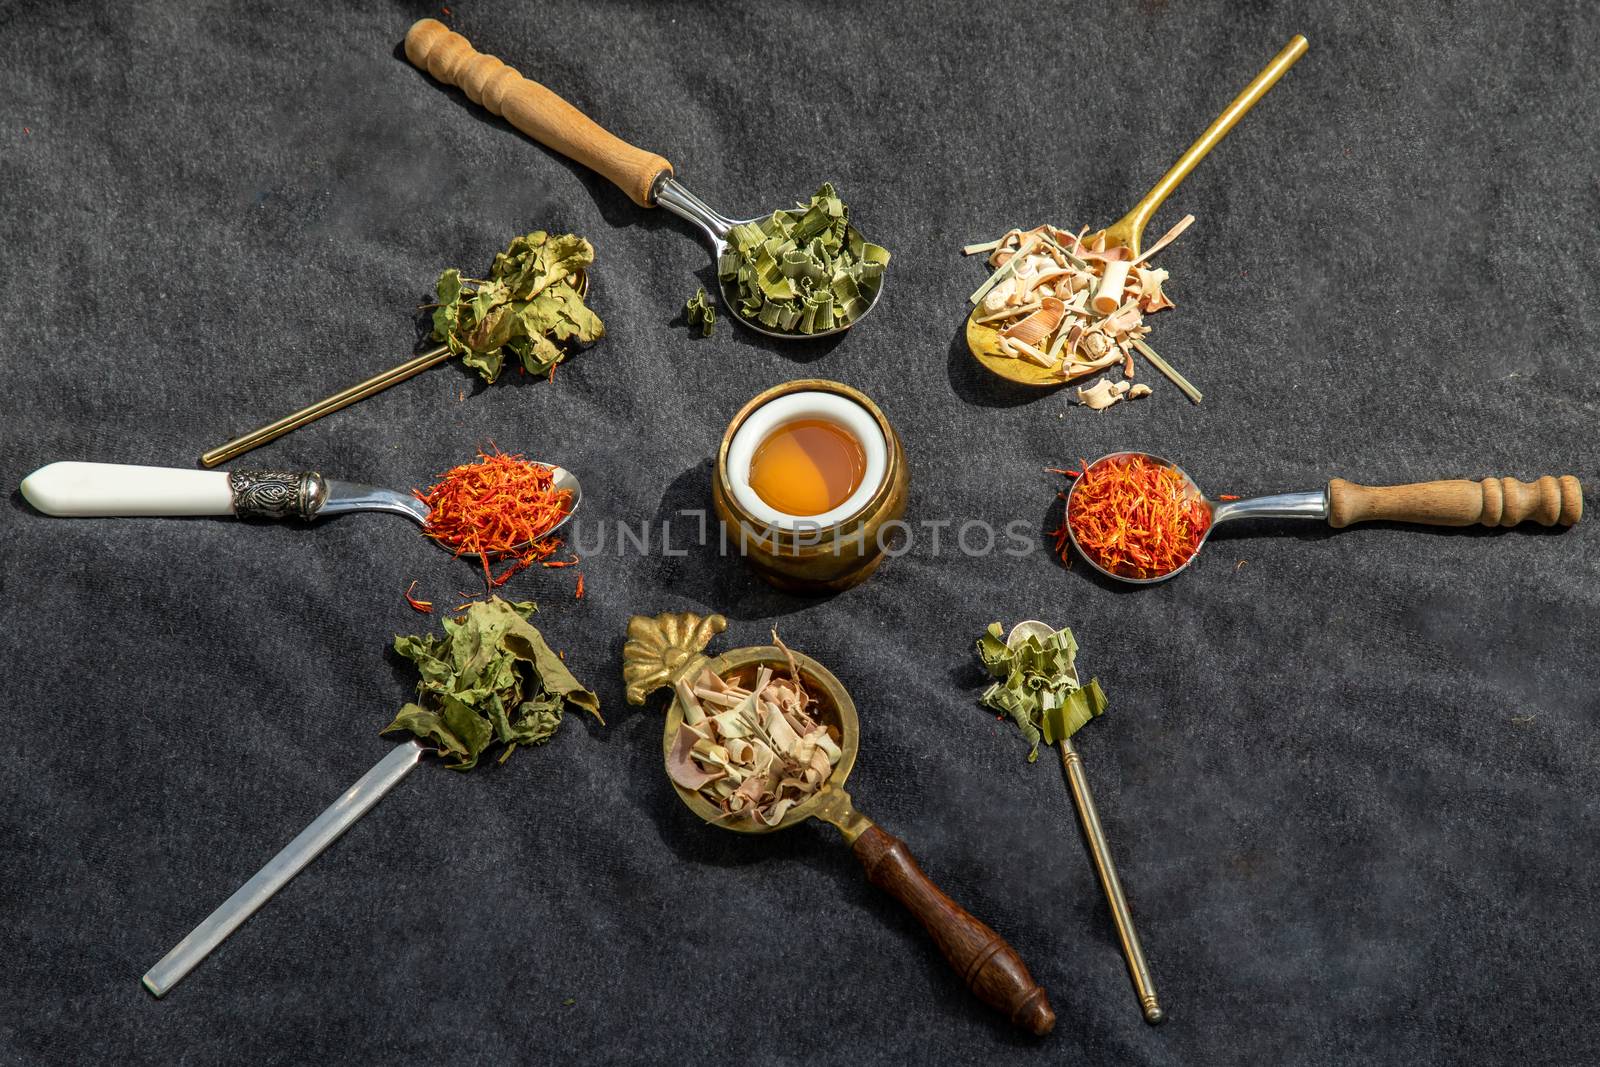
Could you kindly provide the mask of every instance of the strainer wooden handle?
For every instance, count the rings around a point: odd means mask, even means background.
[[[1039,1037],[1052,1031],[1056,1019],[1044,989],[1035,982],[1023,960],[1000,935],[956,904],[926,876],[901,840],[872,825],[855,840],[852,850],[865,868],[869,881],[893,895],[923,924],[954,969],[962,976],[970,990],[986,1003],[1006,1014],[1014,1024]]]
[[[672,165],[659,155],[638,148],[613,135],[549,89],[525,77],[499,59],[476,51],[468,40],[434,19],[421,19],[410,28],[405,38],[405,52],[410,62],[442,82],[460,88],[474,102],[506,120],[533,139],[608,178],[640,206],[653,206],[651,192],[658,176],[672,173]]]
[[[1447,480],[1375,488],[1333,478],[1328,487],[1329,524],[1337,529],[1357,522],[1383,520],[1447,526],[1513,526],[1529,520],[1545,526],[1576,524],[1582,515],[1582,487],[1575,476],[1544,476],[1531,483],[1511,478],[1487,478],[1481,481]]]

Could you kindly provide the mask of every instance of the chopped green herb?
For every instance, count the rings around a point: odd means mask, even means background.
[[[1036,761],[1040,739],[1049,745],[1070,736],[1107,708],[1107,700],[1096,679],[1081,687],[1074,663],[1077,645],[1069,628],[1063,628],[1044,638],[1030,634],[1013,646],[1007,646],[1000,622],[991,624],[977,643],[977,653],[992,676],[1000,679],[980,697],[981,705],[1012,717],[1032,746],[1028,762]]]
[[[591,713],[602,722],[597,696],[583,687],[527,619],[536,609],[532,602],[510,603],[494,596],[487,601],[472,603],[461,616],[443,621],[445,635],[396,636],[394,650],[415,664],[420,674],[417,702],[406,704],[382,733],[405,731],[436,747],[452,769],[471,770],[485,750],[497,743],[505,746],[498,760],[503,763],[517,746],[544,743],[556,732],[567,704]]]
[[[849,209],[826,182],[809,201],[792,210],[779,210],[763,220],[734,226],[727,237],[728,246],[718,263],[719,278],[734,283],[739,315],[770,330],[808,334],[844,328],[866,311],[879,290],[890,254],[880,246],[866,242],[849,221]]]
[[[542,230],[515,238],[504,252],[496,254],[488,279],[467,278],[454,268],[441,272],[436,289],[439,302],[433,314],[433,335],[491,384],[499,377],[508,351],[530,373],[545,374],[566,357],[566,350],[555,342],[592,342],[604,335],[604,324],[585,304],[577,287],[582,270],[594,261],[594,250],[588,241],[575,235],[551,236]]]
[[[710,301],[704,288],[700,286],[686,304],[686,313],[690,327],[700,324],[702,336],[708,336],[712,334],[716,318],[716,310],[714,302]]]

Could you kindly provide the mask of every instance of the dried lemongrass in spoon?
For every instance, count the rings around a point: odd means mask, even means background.
[[[999,332],[1001,352],[1055,372],[1064,382],[1082,378],[1120,364],[1125,382],[1135,377],[1134,353],[1139,352],[1198,404],[1202,394],[1147,346],[1145,316],[1175,306],[1164,288],[1169,272],[1149,265],[1152,256],[1169,245],[1195,221],[1190,214],[1136,258],[1127,246],[1105,247],[1103,235],[1095,244],[1085,244],[1086,229],[1076,234],[1046,224],[1027,231],[1012,229],[995,241],[965,246],[965,254],[987,253],[994,274],[969,298],[978,306],[973,321]],[[1147,395],[1149,390],[1119,389],[1114,395],[1092,388],[1079,390],[1080,402],[1100,409],[1120,398]]]

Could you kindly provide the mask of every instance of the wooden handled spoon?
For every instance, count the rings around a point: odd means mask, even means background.
[[[662,207],[696,225],[711,243],[714,263],[727,251],[729,232],[737,225],[760,222],[766,215],[737,221],[718,213],[677,180],[669,160],[619,139],[548,88],[529,79],[499,59],[477,51],[467,39],[436,20],[427,17],[415,23],[404,38],[408,61],[443,83],[459,88],[472,100],[542,144],[607,178],[641,207]],[[844,325],[808,333],[771,329],[740,314],[738,298],[725,278],[719,284],[723,302],[733,318],[746,327],[770,337],[791,340],[817,339],[841,333],[865,318],[881,297],[882,286],[861,295],[869,298],[865,309]]]
[[[1336,530],[1359,522],[1384,521],[1460,527],[1480,524],[1487,527],[1512,527],[1528,520],[1544,526],[1571,526],[1580,520],[1583,508],[1582,489],[1576,476],[1544,476],[1531,483],[1509,478],[1457,479],[1372,488],[1334,477],[1324,489],[1223,501],[1207,499],[1192,478],[1172,461],[1145,452],[1111,453],[1089,464],[1075,482],[1066,500],[1066,527],[1076,551],[1098,571],[1114,579],[1137,585],[1164,581],[1188,567],[1214,529],[1222,523],[1249,518],[1323,519]],[[1094,469],[1130,462],[1143,462],[1169,468],[1182,477],[1187,498],[1200,504],[1207,524],[1186,560],[1164,573],[1144,574],[1123,566],[1106,567],[1081,545],[1073,523],[1074,500]]]

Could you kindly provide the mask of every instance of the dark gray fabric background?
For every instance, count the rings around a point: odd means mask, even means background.
[[[203,520],[57,520],[34,514],[13,490],[31,469],[60,458],[193,466],[200,451],[403,359],[419,337],[412,310],[447,264],[481,271],[510,236],[537,227],[587,234],[597,248],[593,298],[609,336],[545,381],[483,386],[445,366],[275,443],[244,460],[409,488],[495,441],[581,473],[587,534],[708,506],[708,463],[729,416],[757,391],[797,376],[833,377],[867,390],[900,429],[913,467],[909,519],[1055,525],[1057,479],[1040,469],[1127,446],[1174,455],[1209,489],[1244,493],[1493,474],[1596,473],[1596,13],[1588,4],[1093,4],[454,4],[454,25],[629,138],[670,157],[689,186],[726,212],[751,215],[836,181],[868,235],[894,251],[884,305],[840,343],[780,347],[730,325],[703,341],[682,326],[682,302],[712,271],[691,230],[556,157],[408,66],[397,46],[425,4],[0,3],[0,481],[9,487],[0,556],[5,742],[0,769],[0,1059],[7,1063],[265,1062],[1595,1063],[1599,586],[1591,518],[1567,534],[1270,525],[1221,533],[1192,572],[1154,589],[1115,590],[1048,556],[968,558],[928,534],[861,588],[818,602],[774,593],[716,551],[590,553],[582,602],[571,571],[527,573],[506,591],[541,602],[540,627],[602,698],[608,727],[571,721],[551,745],[465,777],[425,765],[162,1002],[139,987],[141,973],[390,747],[375,734],[412,688],[386,642],[432,625],[400,599],[410,581],[445,606],[475,578],[397,518],[355,516],[300,529]],[[754,840],[701,825],[673,796],[659,766],[660,708],[623,705],[618,658],[630,612],[726,610],[725,648],[763,641],[771,624],[851,686],[862,717],[857,804],[912,846],[936,881],[1009,938],[1049,990],[1061,1022],[1045,1042],[1019,1037],[969,996],[916,927],[820,824]],[[958,247],[1017,225],[1105,223],[1121,214],[1294,31],[1312,50],[1168,203],[1154,231],[1193,211],[1200,221],[1163,258],[1179,308],[1158,317],[1153,343],[1207,393],[1197,408],[1159,377],[1150,400],[1095,416],[1059,394],[1011,393],[981,375],[959,340],[966,296],[984,274]],[[1032,617],[1072,624],[1113,708],[1079,737],[1170,1022],[1142,1024],[1058,768],[977,707],[972,641],[987,622]]]

